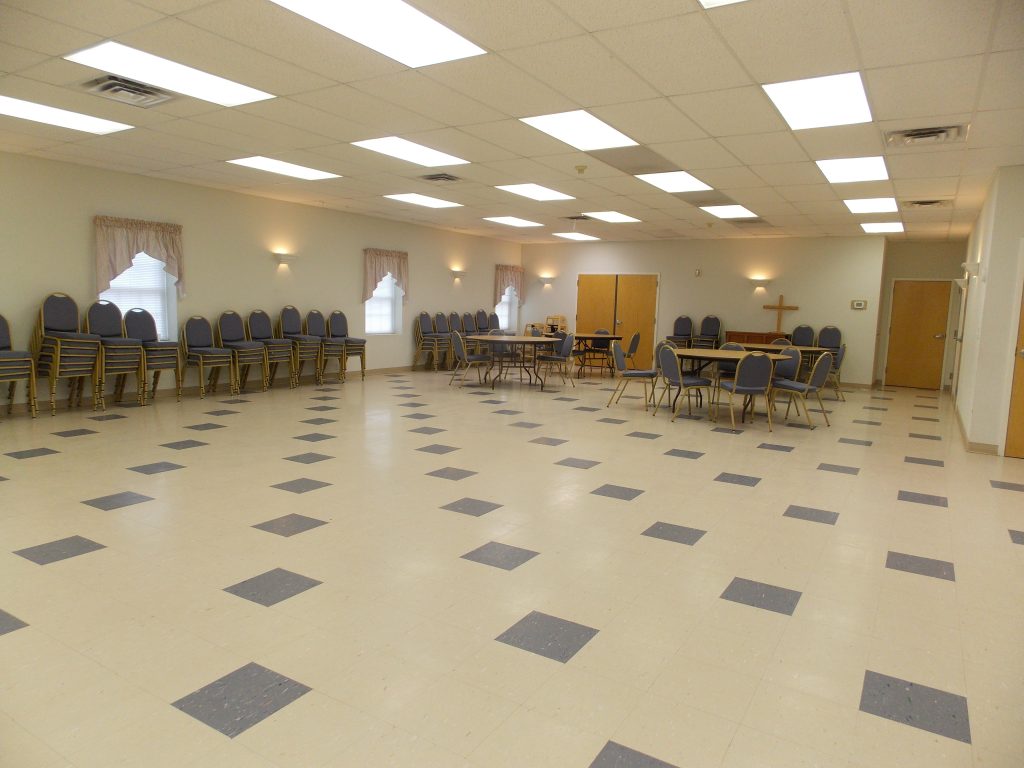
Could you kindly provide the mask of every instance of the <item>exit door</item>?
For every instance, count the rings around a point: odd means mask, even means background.
[[[622,345],[625,350],[633,333],[640,332],[640,342],[635,358],[637,368],[648,368],[652,367],[654,337],[656,324],[658,275],[592,275],[580,274],[578,280],[577,311],[575,329],[581,333],[590,333],[602,328],[622,337]]]

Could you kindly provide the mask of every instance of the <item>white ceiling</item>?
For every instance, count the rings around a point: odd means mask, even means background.
[[[410,3],[489,51],[486,55],[414,70],[262,0],[0,0],[0,94],[132,124],[135,129],[102,137],[0,116],[0,151],[43,157],[521,242],[547,242],[573,225],[562,218],[593,210],[616,210],[643,220],[638,224],[579,223],[578,230],[609,240],[733,237],[859,235],[861,221],[904,221],[907,239],[959,239],[968,236],[996,167],[1024,164],[1024,1],[1010,0],[755,0],[705,11],[693,0],[415,0]],[[81,85],[102,73],[61,58],[107,38],[276,94],[276,99],[228,109],[184,96],[149,110],[121,104],[87,93]],[[716,219],[678,196],[664,193],[590,154],[582,153],[518,121],[520,117],[585,108],[666,160],[758,214],[764,223],[740,226]],[[875,123],[791,132],[759,84],[854,71],[862,72]],[[352,146],[351,141],[397,135],[470,160],[471,164],[431,170]],[[829,185],[813,160],[882,153],[892,181]],[[886,148],[882,132],[961,123],[971,126],[966,142],[932,147]],[[224,163],[254,153],[339,174],[341,179],[304,182]],[[856,217],[840,202],[845,197],[949,200],[948,208]],[[578,199],[538,203],[495,189],[494,185],[541,183]],[[385,199],[382,195],[411,192],[440,197],[465,206],[435,211]],[[543,229],[513,229],[482,220],[490,216],[516,216],[543,223]],[[454,173],[461,181],[437,184],[418,178],[438,170]]]

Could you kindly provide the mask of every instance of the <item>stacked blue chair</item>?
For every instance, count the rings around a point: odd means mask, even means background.
[[[320,340],[320,360],[321,368],[318,375],[318,380],[323,381],[328,360],[335,359],[338,363],[337,379],[341,382],[344,378],[346,352],[344,340],[329,337],[327,322],[319,310],[314,309],[308,312],[304,321],[303,330],[306,335],[316,337]]]
[[[209,372],[209,388],[212,393],[216,392],[221,368],[227,368],[229,375],[229,390],[233,395],[238,392],[237,379],[233,353],[230,349],[215,346],[213,332],[208,320],[200,316],[192,316],[183,324],[180,343],[182,354],[186,367],[193,366],[198,370],[200,397],[205,398],[207,387],[206,373]]]
[[[693,340],[693,326],[691,318],[687,316],[679,316],[674,321],[672,334],[666,338],[681,347],[685,348],[690,346]]]
[[[101,340],[98,390],[101,404],[105,407],[104,400],[105,385],[108,375],[116,377],[115,390],[115,402],[119,403],[122,399],[128,374],[135,375],[137,383],[137,401],[139,405],[145,405],[146,380],[145,357],[141,339],[124,336],[123,318],[118,306],[108,301],[100,300],[90,306],[86,314],[85,331],[99,335]]]
[[[815,336],[814,330],[810,325],[803,324],[795,327],[791,335],[791,343],[795,346],[814,346]]]
[[[295,380],[297,385],[301,377],[302,370],[307,360],[313,362],[314,376],[317,384],[322,384],[321,338],[303,333],[302,328],[302,319],[298,310],[293,305],[287,305],[280,311],[277,337],[289,340],[292,344],[292,360],[295,371]]]
[[[329,337],[334,340],[343,339],[345,346],[345,353],[343,362],[342,379],[347,377],[347,358],[356,356],[360,362],[361,379],[365,379],[366,363],[366,339],[350,336],[347,318],[344,312],[340,310],[335,310],[329,315],[327,327]]]
[[[269,366],[268,381],[268,386],[272,386],[279,364],[283,363],[287,366],[289,374],[289,387],[293,388],[298,385],[296,369],[292,350],[293,344],[289,339],[274,338],[272,321],[265,311],[257,309],[249,313],[246,322],[246,336],[249,341],[258,342],[264,346],[267,361]]]
[[[717,316],[709,315],[702,319],[700,328],[698,334],[692,341],[692,346],[699,348],[709,348],[713,349],[718,347],[721,331],[721,321]]]
[[[99,390],[100,335],[81,332],[77,305],[71,297],[61,293],[55,293],[48,296],[41,307],[37,326],[33,334],[33,349],[36,354],[36,370],[38,375],[47,377],[49,384],[49,401],[52,414],[56,415],[56,391],[58,379],[66,378],[70,380],[68,406],[81,405],[86,377],[91,380],[93,391],[93,410],[100,406]]]
[[[269,365],[266,346],[260,342],[246,339],[244,324],[238,313],[229,310],[222,313],[218,319],[216,341],[218,346],[230,350],[233,357],[233,363],[239,391],[244,389],[251,365],[257,366],[261,374],[261,383],[262,391],[266,391],[269,385]]]
[[[169,370],[174,372],[176,395],[179,402],[181,398],[182,374],[182,365],[179,344],[173,341],[159,341],[155,320],[148,311],[138,308],[132,308],[123,317],[125,336],[141,340],[143,351],[145,370],[153,372],[153,378],[148,394],[143,395],[149,399],[154,399],[162,371]]]
[[[26,381],[28,389],[27,393],[29,409],[34,419],[37,414],[35,371],[32,355],[29,351],[13,350],[9,326],[5,318],[0,314],[0,382],[9,383],[8,396],[9,401],[7,411],[9,416],[13,411],[13,404],[17,381]]]

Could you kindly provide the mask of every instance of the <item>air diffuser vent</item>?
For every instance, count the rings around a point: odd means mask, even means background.
[[[461,181],[461,178],[448,173],[435,173],[421,176],[422,180],[434,182],[454,182]]]
[[[581,214],[577,214],[579,215],[574,215],[563,217],[565,220],[580,221],[588,221],[593,220],[592,217]]]
[[[168,101],[174,98],[171,94],[158,88],[124,78],[108,75],[85,83],[84,87],[91,93],[122,103],[145,108],[149,108]]]
[[[969,125],[955,125],[951,126],[932,127],[886,132],[885,134],[886,142],[889,146],[898,147],[928,146],[947,143],[962,142],[966,137]]]
[[[951,207],[952,203],[949,199],[923,199],[919,200],[904,200],[899,203],[905,209],[924,209],[947,208]]]

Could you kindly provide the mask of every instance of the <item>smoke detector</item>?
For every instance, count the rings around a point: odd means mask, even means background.
[[[84,83],[83,87],[89,92],[114,101],[144,108],[149,108],[168,101],[174,98],[172,94],[161,89],[125,78],[109,75]]]
[[[885,132],[885,138],[887,145],[894,147],[907,147],[928,146],[965,141],[969,125],[964,124],[960,125],[920,128]]]

